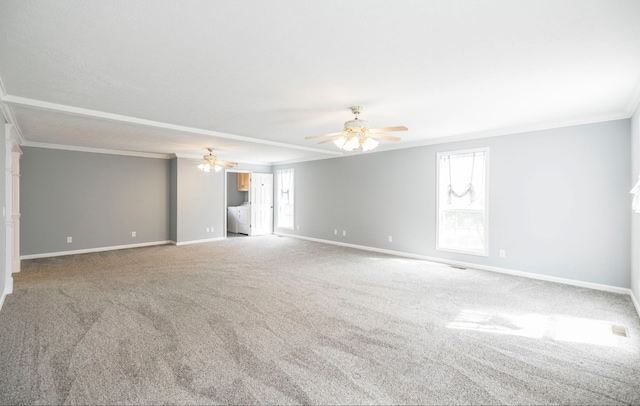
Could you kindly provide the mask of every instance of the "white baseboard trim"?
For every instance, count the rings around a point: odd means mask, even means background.
[[[629,289],[613,286],[550,276],[521,271],[451,260],[446,259],[390,250],[326,240],[284,233],[277,232],[276,235],[284,236],[317,242],[376,252],[398,256],[424,260],[437,263],[481,270],[518,276],[533,279],[565,284],[597,290],[629,295],[633,292]],[[636,308],[638,311],[638,306],[636,303]]]
[[[166,239],[166,241],[160,241],[126,245],[103,247],[87,249],[76,250],[70,251],[64,251],[48,253],[37,254],[23,255],[19,257],[23,260],[54,257],[61,256],[83,254],[125,249],[145,247],[159,245],[165,245],[170,244],[173,242]]]
[[[629,295],[631,291],[630,289],[608,285],[557,277],[527,272],[508,269],[474,264],[468,264],[466,267],[517,276],[545,281],[570,285],[597,290]]]
[[[2,309],[6,296],[12,293],[13,293],[13,279],[9,277],[8,284],[5,288],[0,297],[0,310]]]
[[[225,237],[217,237],[215,238],[206,239],[198,240],[185,241],[177,242],[172,242],[173,245],[179,246],[195,244],[211,242],[220,241],[225,239]]]
[[[629,294],[637,312],[639,317],[640,317],[640,304],[633,291],[631,290],[628,291],[630,292]]]

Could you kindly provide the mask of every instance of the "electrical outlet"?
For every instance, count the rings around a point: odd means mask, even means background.
[[[346,230],[343,230],[342,235],[344,236],[348,235],[346,233]]]
[[[67,243],[72,243],[72,237],[70,236],[68,237],[67,238]]]
[[[506,257],[506,250],[504,249],[500,249],[499,252],[499,256],[503,258]]]
[[[299,223],[297,226],[297,230],[300,230],[300,226]]]
[[[214,233],[212,232],[214,232],[214,227],[210,227],[210,232]]]
[[[336,229],[334,229],[334,235],[337,235],[338,234],[338,230]]]
[[[134,230],[131,234],[132,237],[136,237],[137,235],[137,234]]]
[[[392,236],[388,236],[388,242],[393,242]]]
[[[206,233],[209,233],[210,232],[210,228],[208,227],[206,227],[205,230]]]

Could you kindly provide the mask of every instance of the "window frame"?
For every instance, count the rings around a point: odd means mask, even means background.
[[[277,199],[277,220],[276,227],[283,229],[295,230],[295,168],[288,168],[286,169],[281,169],[276,171]],[[281,216],[281,197],[282,193],[281,180],[281,172],[291,172],[290,199],[292,201],[291,206],[291,226],[280,226]]]
[[[489,257],[489,194],[489,169],[490,147],[481,147],[479,148],[466,149],[460,150],[444,151],[436,153],[436,233],[435,246],[436,250],[441,251],[486,257]],[[441,167],[440,163],[443,156],[449,156],[478,153],[482,151],[485,155],[484,176],[484,243],[482,252],[465,250],[446,247],[441,246],[440,236],[441,232],[441,187],[440,183]]]

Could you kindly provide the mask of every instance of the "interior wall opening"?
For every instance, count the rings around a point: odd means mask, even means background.
[[[225,228],[226,232],[225,234],[227,238],[244,237],[250,235],[250,220],[251,216],[250,205],[250,184],[251,172],[247,171],[231,170],[227,170],[225,175],[226,177],[226,182]]]

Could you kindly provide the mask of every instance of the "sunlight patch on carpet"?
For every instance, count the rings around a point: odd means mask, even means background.
[[[623,326],[619,326],[607,321],[555,315],[550,316],[534,314],[491,314],[486,312],[471,310],[463,310],[447,327],[453,329],[467,330],[488,333],[518,336],[540,339],[544,337],[560,341],[612,347],[619,347],[620,339],[626,337],[626,330]]]

